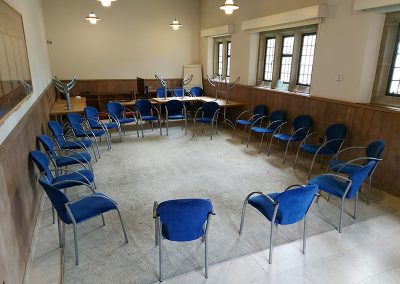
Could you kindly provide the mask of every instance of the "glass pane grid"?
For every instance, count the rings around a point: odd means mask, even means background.
[[[273,72],[273,68],[275,53],[275,49],[276,39],[274,38],[268,38],[266,44],[265,60],[264,71],[264,81],[272,81]]]
[[[393,64],[392,66],[392,70],[391,77],[389,81],[389,91],[388,89],[389,94],[394,95],[400,95],[400,45],[398,42],[398,45],[395,51]]]
[[[222,75],[223,65],[223,43],[219,43],[218,46],[218,53],[217,57],[218,61],[218,70],[217,75]]]
[[[227,45],[227,59],[226,76],[229,77],[230,77],[230,70],[231,54],[231,42],[228,42]]]
[[[307,85],[308,87],[311,83],[311,80],[313,65],[315,49],[316,41],[316,37],[315,33],[310,35],[303,35],[303,37],[301,49],[301,54],[299,67],[298,80],[298,84],[303,85]]]
[[[285,36],[287,37],[283,37],[282,54],[281,62],[280,79],[285,83],[289,83],[290,81],[291,70],[292,64],[292,60],[294,45],[294,36]]]

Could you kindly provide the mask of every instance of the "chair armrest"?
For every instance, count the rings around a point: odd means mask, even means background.
[[[278,127],[274,130],[273,135],[280,132],[281,128],[289,122],[287,122],[282,120],[278,120],[273,122],[268,126],[272,126],[270,125],[281,122],[281,124],[277,126]]]
[[[284,190],[283,192],[285,192],[293,188],[294,187],[304,187],[304,185],[296,184],[292,185],[291,185]]]
[[[86,146],[78,139],[74,136],[71,136],[67,135],[63,137],[66,138],[70,138],[74,139],[73,141],[69,140],[65,140],[68,142],[74,143],[75,144],[83,149],[88,152],[88,150]]]
[[[306,137],[307,137],[309,132],[311,129],[311,127],[303,127],[298,129],[294,131],[293,131],[290,137],[290,138],[294,137],[297,133],[303,130],[308,129],[308,131]]]
[[[136,116],[134,111],[132,109],[125,107],[124,108],[124,117],[126,117],[126,110],[127,110],[132,113],[132,114],[136,121],[137,121],[137,116]],[[137,110],[136,113],[138,112]]]
[[[216,117],[218,120],[218,114],[219,116],[220,109],[217,109],[214,114],[213,117],[213,121],[214,121]]]
[[[352,183],[352,179],[351,181],[350,179],[340,175],[336,174],[335,174],[325,173],[327,174],[322,174],[317,177],[324,176],[330,176],[338,178],[344,181]]]
[[[200,110],[202,110],[202,107],[200,107],[196,110],[195,114],[194,119],[195,121]]]
[[[360,167],[360,168],[364,166],[354,163],[354,162],[362,160],[362,161],[369,160],[373,160],[377,162],[382,161],[382,159],[375,158],[369,157],[360,157],[347,161],[347,162],[335,165],[334,168],[336,168],[340,166],[339,171],[338,169],[337,173],[340,173],[343,168],[347,165],[352,165]]]
[[[260,125],[261,125],[264,118],[269,118],[266,116],[262,116],[260,117],[254,121],[251,127],[255,127],[254,126],[259,120],[261,120]]]
[[[97,120],[90,118],[86,118],[87,121],[93,121],[99,124],[103,130],[107,133],[108,131],[105,125],[101,120],[97,119]],[[87,129],[91,131],[91,128]],[[89,125],[90,127],[90,122]]]
[[[256,191],[257,192],[252,192],[246,197],[246,201],[248,201],[248,200],[251,196],[255,194],[259,194],[265,196],[269,202],[270,200],[271,204],[272,202],[274,206],[278,205],[279,204],[269,196],[268,195],[263,193],[264,192],[260,192]]]
[[[115,116],[117,115],[111,112],[107,112],[107,113],[109,116],[110,117],[111,117],[113,121],[117,122],[119,125],[119,120],[117,116]]]
[[[63,155],[58,155],[57,158],[67,158],[73,160],[81,165],[87,170],[88,170],[88,167],[82,162],[77,159],[77,158],[69,156]],[[82,156],[85,160],[87,164],[88,162],[83,156]]]
[[[159,119],[160,119],[161,116],[159,111],[158,108],[152,105],[152,110],[153,108],[156,112]]]
[[[153,218],[156,218],[160,216],[157,214],[157,212],[158,204],[155,200],[153,207]]]
[[[339,154],[343,153],[344,152],[349,150],[360,149],[366,149],[366,147],[362,146],[351,146],[353,147],[348,147],[337,152],[337,153],[334,157],[333,156],[331,160],[334,159],[338,159]]]
[[[243,115],[248,112],[250,112],[250,110],[246,110],[242,112],[241,112],[236,119],[236,120],[240,120],[238,119]]]
[[[65,184],[73,182],[74,183],[80,184],[81,186],[85,186],[89,188],[94,194],[95,192],[94,188],[90,185],[80,181],[72,180],[66,180],[62,181],[50,184],[53,186],[56,186]]]
[[[313,132],[309,134],[301,141],[300,145],[304,144],[308,139],[316,134],[321,133],[322,133],[326,134],[322,131],[317,131]]]
[[[109,197],[105,195],[95,195],[92,194],[85,196],[75,199],[72,201],[65,203],[69,206],[75,203],[79,202],[85,199],[94,198],[105,199],[112,202],[117,208],[117,203],[112,199]]]
[[[344,139],[336,138],[338,139],[332,139],[324,142],[317,150],[315,154],[316,156],[319,153],[321,149],[329,144],[329,143],[337,141],[344,141]]]
[[[84,175],[77,171],[66,169],[63,170],[64,172],[75,173],[81,176],[86,180],[88,184],[92,184],[90,182]],[[49,170],[52,172],[58,172],[55,170]]]

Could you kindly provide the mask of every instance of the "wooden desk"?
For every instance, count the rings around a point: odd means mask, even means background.
[[[121,100],[119,103],[124,106],[133,106],[135,105],[137,100],[132,100],[130,101],[125,101],[121,102]],[[158,103],[154,101],[151,98],[150,101],[153,105],[158,104]]]
[[[66,100],[58,99],[53,105],[50,111],[50,116],[54,116],[63,115],[70,113],[83,113],[86,106],[86,98],[83,97],[79,99],[74,98],[76,97],[71,97],[70,101],[71,105],[71,109],[67,111],[67,104]]]
[[[219,99],[215,100],[215,98],[211,97],[198,97],[198,100],[202,102],[205,102],[216,101],[220,107],[226,108],[241,107],[245,105],[242,103],[229,100],[228,101],[227,103],[225,99]]]
[[[182,98],[176,97],[167,97],[166,99],[164,98],[151,98],[153,99],[150,99],[158,104],[165,104],[169,101],[174,100],[176,100],[184,102],[192,102],[199,101],[199,99],[198,97],[194,97],[186,96]]]

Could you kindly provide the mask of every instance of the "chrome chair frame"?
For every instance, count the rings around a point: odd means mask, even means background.
[[[138,120],[136,114],[135,116],[135,112],[129,108],[128,108],[125,106],[123,106],[123,118],[126,118],[126,111],[128,110],[132,115],[135,120],[136,125],[137,137],[139,138]],[[106,112],[111,117],[113,121],[118,123],[120,126],[119,118],[113,113]],[[124,124],[122,124],[122,128],[124,133],[125,136],[126,134],[126,125]]]
[[[157,210],[158,204],[155,200],[153,207],[153,218],[155,221],[155,246],[159,246],[159,281],[162,282],[163,280],[163,275],[162,254],[163,250],[162,249],[162,239],[163,241],[162,232],[162,225],[160,217],[157,213]],[[203,236],[201,241],[204,242],[205,246],[205,278],[208,278],[208,233],[209,225],[211,221],[211,215],[215,215],[215,211],[211,211],[213,212],[208,215],[205,227],[205,232]]]
[[[185,117],[182,119],[182,131],[184,126],[185,126],[185,135],[187,135],[187,121],[186,108],[184,103],[182,103],[183,107],[182,111],[182,115]],[[166,115],[165,116],[164,121],[166,125],[166,127],[167,137],[169,134],[169,127],[168,108],[165,106]],[[172,121],[178,120],[180,119],[174,119]]]
[[[239,231],[239,235],[242,235],[244,225],[246,209],[248,202],[249,198],[253,195],[256,194],[260,194],[266,197],[268,201],[272,203],[274,207],[274,211],[273,216],[271,222],[270,243],[269,258],[269,264],[272,264],[273,249],[274,227],[279,225],[274,223],[276,222],[275,221],[276,217],[279,206],[279,202],[275,202],[268,194],[264,194],[263,192],[255,191],[256,192],[251,192],[246,198],[244,202],[242,210],[240,227]],[[303,229],[303,249],[302,253],[305,254],[306,250],[307,225],[307,215],[315,199],[319,195],[315,196],[314,197],[314,198],[310,204],[303,219],[304,226]],[[304,187],[304,185],[299,185],[295,184],[297,185],[292,185],[286,188],[283,192],[284,192],[294,187]]]
[[[237,125],[237,121],[240,120],[241,116],[249,112],[250,112],[251,114],[252,110],[246,110],[239,114],[235,121],[234,125],[232,138],[234,138]],[[247,126],[251,124],[245,124],[244,127],[242,139],[242,144],[243,144],[245,137]],[[253,115],[247,120],[251,121],[256,117],[260,115],[258,114],[254,114],[256,115]]]
[[[210,137],[211,141],[213,137],[214,124],[214,120],[215,122],[216,134],[218,134],[218,117],[220,109],[217,109],[214,114],[212,119],[211,126],[211,139]],[[193,133],[193,138],[195,137],[196,125],[196,119],[198,114],[201,109],[202,111],[202,107],[201,107],[199,108],[198,108],[193,119],[194,124]],[[202,126],[202,132],[203,134],[203,130],[204,122],[200,122]],[[203,110],[202,113],[204,114]]]
[[[322,145],[320,145],[313,157],[308,176],[308,180],[311,176],[312,170],[317,156],[320,151],[331,142],[339,141],[343,141],[340,144],[336,153],[339,152],[345,141],[345,139],[337,138],[329,140],[325,137],[325,139]],[[295,160],[293,167],[294,170],[296,167],[299,154],[301,146],[312,136],[316,134],[325,133],[324,131],[315,131],[317,132],[313,132],[305,137],[301,142],[298,147]],[[321,157],[321,168],[323,168],[323,154]]]
[[[107,130],[107,131],[109,134],[109,138],[110,140],[111,141],[111,130],[107,128],[103,121],[98,117],[95,119],[85,116],[85,119],[88,121],[93,121],[97,123],[101,126],[103,130]],[[119,122],[120,121],[113,121],[113,119],[111,115],[107,112],[101,112],[107,115],[108,117],[109,122],[115,122],[117,125],[120,141],[121,143],[122,141],[122,139],[121,126]],[[110,142],[110,144],[112,143]]]
[[[152,105],[152,111],[155,110],[157,114],[156,116],[158,117],[158,122],[160,130],[160,136],[162,136],[162,132],[161,117],[160,112],[157,107],[156,107]],[[138,119],[140,119],[141,130],[142,134],[142,138],[144,138],[144,131],[143,124],[144,124],[142,119],[141,118],[142,116],[140,112],[137,108],[133,108],[135,109],[138,115]],[[154,121],[151,121],[152,132],[154,129]]]

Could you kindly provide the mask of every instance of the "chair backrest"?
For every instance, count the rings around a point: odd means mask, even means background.
[[[308,115],[299,115],[301,116],[297,116],[293,121],[293,125],[294,131],[296,131],[302,128],[304,128],[296,133],[296,136],[302,138],[306,136],[310,128],[311,129],[313,125],[313,123],[312,118]]]
[[[327,140],[337,139],[341,139],[341,141],[339,140],[329,143],[326,147],[336,152],[338,151],[343,141],[346,137],[347,133],[347,128],[345,125],[341,124],[331,124],[326,130],[326,136]]]
[[[272,112],[269,118],[270,124],[271,124],[269,128],[273,130],[275,130],[281,123],[277,122],[279,121],[283,121],[282,122],[285,120],[285,116],[286,116],[284,111],[279,110],[277,111]],[[274,123],[275,122],[277,123]]]
[[[253,120],[255,121],[261,117],[265,115],[267,115],[268,111],[268,109],[266,105],[258,105],[254,107],[253,112],[254,117]]]
[[[63,128],[60,124],[59,122],[55,121],[50,121],[49,120],[48,125],[49,128],[56,140],[59,144],[60,145],[64,143],[65,141],[63,134]]]
[[[39,179],[39,182],[45,191],[55,209],[56,209],[58,215],[63,222],[67,224],[71,224],[72,222],[66,210],[65,205],[65,204],[69,202],[68,198],[62,191],[55,188],[47,181],[44,179]]]
[[[209,214],[212,213],[213,209],[212,203],[208,200],[202,199],[179,199],[177,200],[171,200],[160,203],[157,208],[157,214],[160,218],[162,223],[162,231],[164,238],[173,241],[177,241],[181,242],[194,240],[204,236],[204,230],[203,226],[207,219]]]
[[[75,113],[68,113],[66,116],[66,118],[68,122],[71,126],[73,128],[83,130],[83,124],[84,120],[83,119],[79,114]]]
[[[385,148],[385,142],[382,140],[378,140],[371,142],[367,147],[365,151],[366,155],[366,157],[377,158],[375,159],[380,159]]]
[[[85,107],[84,110],[85,115],[88,119],[88,120],[90,127],[95,128],[99,128],[100,126],[98,122],[97,121],[99,118],[99,111],[94,107],[92,107],[88,106],[90,107]]]
[[[166,107],[168,111],[168,115],[170,116],[175,115],[182,115],[182,111],[184,107],[183,103],[181,101],[177,100],[171,100],[166,103]]]
[[[38,168],[41,173],[50,181],[48,182],[52,182],[53,178],[54,178],[49,167],[49,161],[46,155],[40,151],[35,150],[30,152],[30,157]]]
[[[213,118],[216,112],[219,108],[219,106],[217,102],[211,101],[203,104],[202,109],[203,113],[203,117],[208,118]]]
[[[156,93],[157,97],[160,98],[164,98],[165,96],[165,87],[159,87],[161,88],[157,88]],[[169,93],[171,92],[167,90],[167,96],[168,96],[172,95]]]
[[[352,180],[352,184],[346,196],[346,198],[353,198],[356,194],[360,188],[362,184],[366,178],[370,173],[375,165],[376,165],[376,161],[370,161],[365,166],[361,167],[356,171],[352,173],[349,177],[350,180]]]
[[[186,91],[184,88],[180,87],[176,87],[175,89],[174,87],[174,96],[177,97],[183,97],[185,95]]]
[[[150,100],[144,99],[140,99],[136,101],[135,106],[135,107],[139,112],[141,116],[151,116],[152,106]]]
[[[190,91],[195,97],[199,97],[203,95],[203,89],[200,87],[192,87]]]
[[[123,118],[123,114],[124,108],[120,103],[116,102],[108,102],[106,108],[107,108],[107,112],[113,117],[119,118],[117,119]]]
[[[276,196],[274,200],[279,203],[279,212],[280,214],[279,219],[279,223],[283,225],[296,223],[304,218],[308,211],[314,199],[316,193],[318,189],[318,185],[307,185],[288,190],[281,193]]]
[[[57,155],[55,151],[54,150],[55,146],[53,140],[49,137],[46,135],[41,134],[41,135],[38,136],[38,139],[41,144],[44,148],[50,155],[53,158],[57,157]]]

